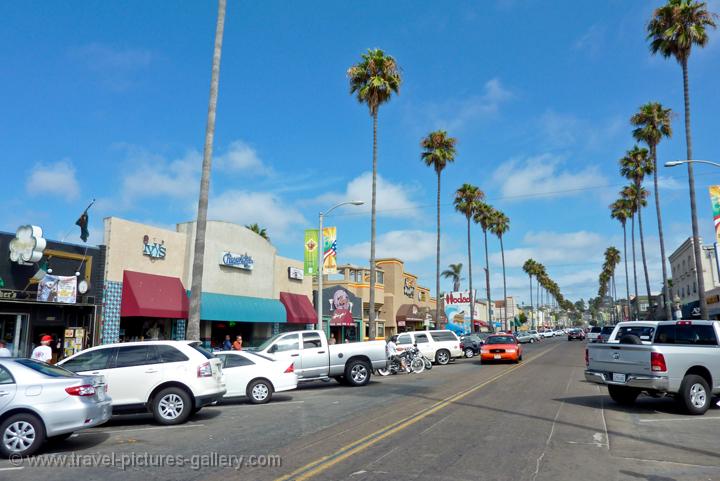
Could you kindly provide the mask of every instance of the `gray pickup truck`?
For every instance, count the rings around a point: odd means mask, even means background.
[[[651,344],[644,344],[637,335],[624,335],[617,344],[589,344],[586,348],[586,366],[585,377],[587,381],[607,385],[610,397],[620,405],[632,405],[642,391],[651,395],[672,395],[682,408],[690,414],[704,414],[710,406],[713,394],[720,394],[720,327],[716,321],[658,321]]]

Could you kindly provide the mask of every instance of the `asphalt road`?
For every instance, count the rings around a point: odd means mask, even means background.
[[[148,416],[117,417],[104,426],[78,433],[66,441],[49,446],[36,460],[57,461],[60,455],[76,455],[64,460],[84,467],[34,467],[26,460],[16,467],[8,461],[0,461],[0,479],[39,479],[50,481],[77,478],[115,480],[339,480],[359,481],[384,480],[554,480],[622,480],[677,481],[720,480],[720,409],[713,409],[700,418],[681,415],[669,399],[641,398],[635,409],[617,407],[602,388],[583,382],[583,343],[554,339],[527,347],[523,364],[482,365],[475,359],[465,359],[418,374],[376,378],[365,388],[348,388],[334,383],[314,383],[287,394],[277,395],[271,404],[259,406],[238,402],[203,409],[188,424],[170,428],[155,425]],[[168,466],[170,457],[180,459],[184,466]]]

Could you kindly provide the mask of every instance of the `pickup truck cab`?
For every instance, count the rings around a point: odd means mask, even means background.
[[[294,371],[298,377],[299,382],[323,379],[330,377],[353,386],[360,386],[368,384],[373,370],[385,367],[387,363],[386,346],[385,341],[371,341],[329,345],[324,332],[319,330],[305,330],[279,334],[267,340],[255,349],[248,349],[269,356],[278,360],[294,360]]]
[[[651,344],[644,343],[636,336],[628,335],[621,338],[619,343],[589,344],[586,349],[586,366],[585,377],[587,381],[607,385],[609,394],[613,400],[622,405],[632,405],[640,393],[645,392],[652,395],[663,394],[673,396],[681,407],[690,414],[704,414],[710,406],[712,395],[720,393],[720,327],[716,321],[658,321]]]
[[[661,321],[624,321],[617,324],[607,340],[606,343],[617,344],[625,336],[636,336],[642,344],[651,344],[658,324]]]

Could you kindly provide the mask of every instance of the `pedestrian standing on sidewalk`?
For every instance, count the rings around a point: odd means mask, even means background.
[[[335,345],[336,344],[336,340],[334,335],[332,335],[329,340],[329,344],[331,345]]]
[[[229,351],[227,350],[232,350],[233,346],[230,336],[231,335],[227,335],[226,334],[225,339],[222,345],[223,350]]]
[[[6,346],[6,342],[4,340],[0,340],[0,357],[11,357],[12,355],[10,351]]]
[[[48,335],[44,335],[41,339],[41,345],[37,346],[33,351],[31,357],[32,359],[48,363],[52,358],[52,350],[49,345],[52,341],[52,337]]]
[[[238,335],[232,346],[233,351],[234,350],[238,350],[238,351],[242,350],[242,336]]]

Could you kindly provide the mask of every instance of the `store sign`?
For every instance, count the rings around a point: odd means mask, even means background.
[[[227,267],[232,267],[247,270],[253,270],[254,265],[254,261],[251,256],[246,253],[241,255],[234,254],[231,252],[223,252],[220,264]]]
[[[9,256],[11,261],[23,265],[31,265],[38,262],[42,258],[43,252],[46,246],[46,239],[43,238],[43,231],[39,226],[29,225],[18,226],[15,237],[9,242]]]
[[[445,312],[448,322],[464,328],[465,332],[469,332],[472,330],[471,319],[471,298],[470,291],[460,291],[456,292],[451,292],[446,294],[444,299],[445,303]],[[476,302],[474,306],[475,308],[474,319],[479,319],[479,312],[480,304]]]
[[[166,255],[166,246],[164,246],[164,241],[151,243],[148,234],[143,237],[144,248],[143,249],[143,255],[147,256],[153,259],[164,259]]]
[[[406,277],[404,279],[404,285],[403,289],[404,295],[410,298],[414,298],[416,289],[415,282],[413,279]]]
[[[288,267],[288,277],[289,279],[298,280],[303,280],[304,278],[304,274],[303,269],[301,269],[293,267]]]

